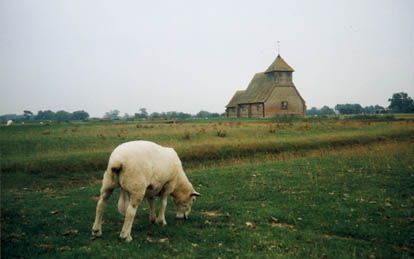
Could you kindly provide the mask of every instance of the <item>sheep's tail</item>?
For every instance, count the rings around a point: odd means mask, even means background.
[[[124,190],[121,190],[120,196],[118,202],[118,210],[121,215],[125,216],[126,211],[128,206],[129,206],[130,201],[130,197],[128,193]]]
[[[125,215],[127,207],[129,206],[130,200],[129,193],[121,188],[120,196],[118,202],[118,210],[121,215]],[[122,163],[118,160],[114,161],[116,162],[111,163],[110,169],[114,176],[115,175],[116,177],[118,182],[119,184],[119,177],[122,172],[123,168],[123,167]]]
[[[123,167],[122,163],[120,161],[116,161],[111,163],[110,168],[111,172],[118,176],[119,176],[119,175],[122,171]]]

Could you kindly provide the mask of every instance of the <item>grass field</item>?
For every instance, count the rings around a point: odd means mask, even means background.
[[[129,123],[125,124],[93,123],[48,125],[25,125],[0,128],[1,173],[1,257],[143,257],[147,258],[182,257],[233,258],[238,257],[291,258],[360,258],[410,258],[414,256],[414,124],[410,121],[371,122],[326,120],[314,122],[274,123],[267,121],[232,121],[174,124]],[[111,150],[118,144],[133,139],[146,139],[174,147],[182,159],[190,179],[202,195],[196,202],[189,221],[174,220],[174,210],[171,200],[167,210],[167,227],[149,224],[147,205],[143,204],[139,209],[132,233],[134,240],[128,244],[118,239],[123,219],[116,209],[117,191],[111,199],[104,217],[103,238],[91,239],[90,230],[93,221],[101,177]]]

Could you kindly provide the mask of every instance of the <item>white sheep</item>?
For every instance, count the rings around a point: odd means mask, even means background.
[[[168,196],[171,195],[176,206],[176,218],[188,218],[191,208],[196,196],[200,195],[193,187],[185,174],[180,160],[174,149],[163,147],[152,142],[146,141],[132,141],[120,145],[113,151],[109,159],[108,165],[103,178],[100,197],[97,204],[95,221],[92,228],[92,235],[97,236],[102,235],[102,223],[103,211],[111,194],[116,187],[121,187],[121,193],[118,202],[118,210],[125,218],[120,237],[128,242],[132,241],[131,232],[132,225],[138,207],[145,197],[149,205],[149,218],[151,222],[166,225],[165,214]],[[158,218],[155,213],[154,202],[155,196],[159,196],[161,200]]]
[[[10,126],[14,123],[13,122],[12,120],[8,120],[6,125],[9,126]]]

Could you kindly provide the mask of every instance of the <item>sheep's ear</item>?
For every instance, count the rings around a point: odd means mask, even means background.
[[[192,196],[201,196],[201,194],[195,191],[194,191],[189,195]]]

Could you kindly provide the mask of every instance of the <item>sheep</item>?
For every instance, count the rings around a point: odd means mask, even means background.
[[[13,122],[12,120],[8,120],[6,125],[9,126],[10,126],[14,123]]]
[[[120,237],[128,242],[132,241],[131,230],[138,206],[146,197],[149,207],[149,218],[150,222],[160,224],[166,226],[165,213],[168,196],[172,196],[176,209],[176,218],[187,219],[196,196],[201,196],[195,190],[185,174],[180,160],[174,149],[161,146],[155,143],[147,141],[130,141],[122,144],[116,147],[110,156],[107,168],[104,174],[98,202],[96,208],[96,215],[92,230],[92,236],[102,236],[102,224],[103,212],[108,199],[116,187],[120,187],[121,191],[118,203],[118,211],[125,216],[124,222]],[[156,196],[160,196],[160,210],[157,218],[154,206],[154,200]]]

